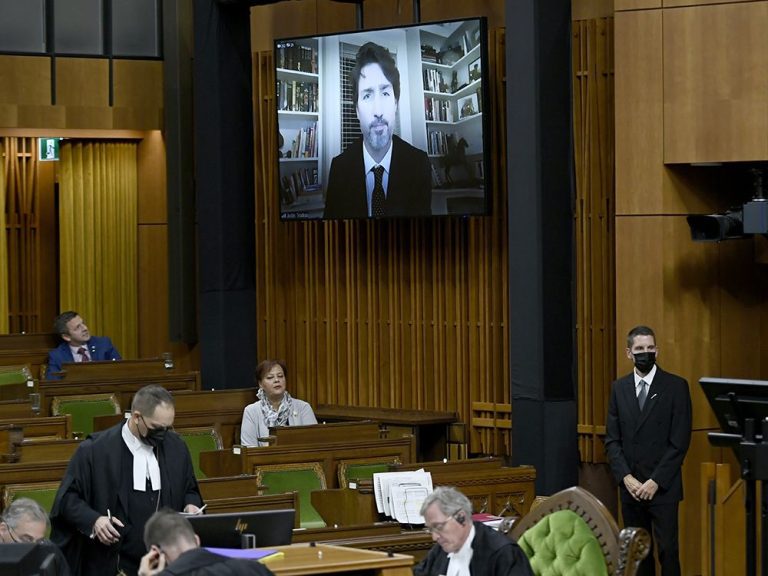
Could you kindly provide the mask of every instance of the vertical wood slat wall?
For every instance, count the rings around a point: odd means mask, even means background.
[[[492,123],[492,215],[487,217],[375,222],[280,222],[276,186],[276,121],[272,53],[254,53],[257,268],[258,360],[276,356],[287,361],[290,391],[298,397],[317,403],[456,411],[465,423],[471,418],[471,401],[509,403],[507,246],[505,158],[504,30],[493,30],[489,53]],[[509,452],[509,445],[499,446],[490,430],[471,433],[470,450],[477,453]]]
[[[603,440],[610,384],[615,374],[615,262],[614,225],[615,209],[614,160],[613,18],[597,18],[573,22],[572,56],[574,131],[574,159],[576,178],[575,228],[576,233],[577,290],[578,426],[578,438],[581,462],[605,462]]]
[[[11,333],[41,331],[39,282],[40,272],[38,167],[37,142],[35,138],[4,138],[3,143],[6,190],[6,203],[5,207],[8,261],[8,295],[9,329]]]

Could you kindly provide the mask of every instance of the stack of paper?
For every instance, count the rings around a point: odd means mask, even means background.
[[[400,472],[374,473],[373,479],[375,498],[378,512],[386,515],[404,524],[424,524],[424,519],[419,512],[422,504],[425,499],[433,490],[431,474],[423,470]]]

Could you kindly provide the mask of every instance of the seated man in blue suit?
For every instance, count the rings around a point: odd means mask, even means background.
[[[61,371],[63,363],[111,360],[120,360],[121,356],[108,337],[91,336],[88,328],[78,313],[74,311],[68,311],[59,315],[54,322],[54,330],[64,341],[56,348],[49,352],[48,357],[46,379],[58,379],[57,373]]]

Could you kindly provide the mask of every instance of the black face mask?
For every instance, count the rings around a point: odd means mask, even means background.
[[[647,374],[651,370],[655,363],[656,357],[656,352],[642,352],[640,353],[633,353],[634,362],[635,366],[640,373]]]
[[[163,442],[166,436],[167,428],[149,428],[144,420],[142,415],[142,420],[144,424],[147,429],[146,435],[142,435],[141,438],[144,443],[155,448],[159,447]]]

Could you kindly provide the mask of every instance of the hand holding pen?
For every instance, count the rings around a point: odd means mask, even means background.
[[[116,527],[124,527],[124,525],[118,518],[111,516],[111,511],[107,508],[107,515],[98,517],[94,524],[91,535],[91,538],[97,538],[102,544],[111,545],[119,541],[121,536],[120,533]]]

